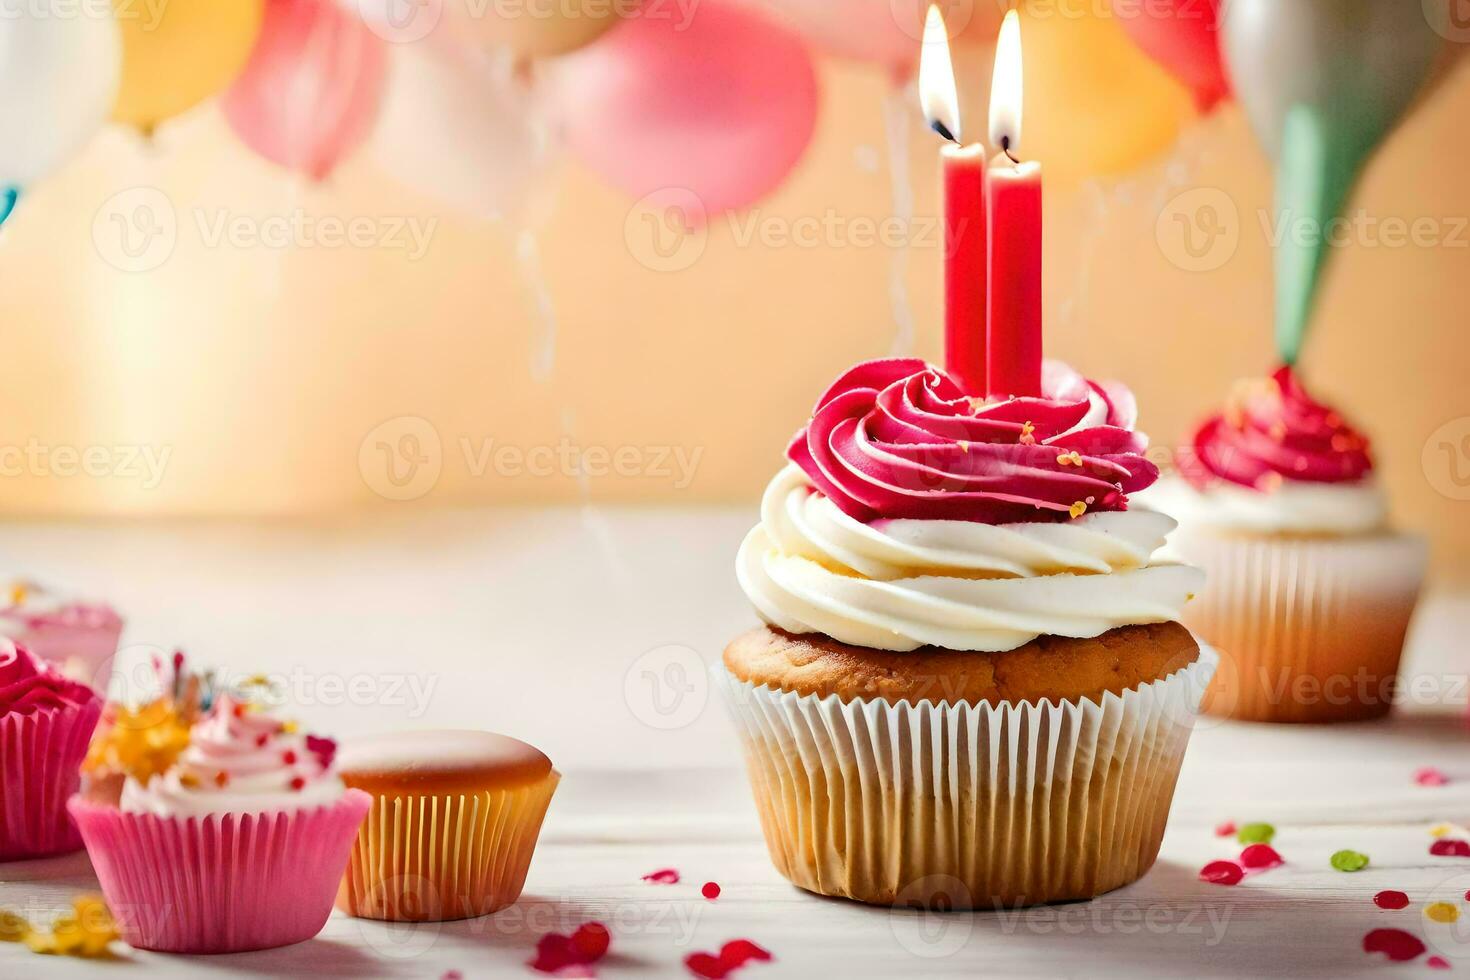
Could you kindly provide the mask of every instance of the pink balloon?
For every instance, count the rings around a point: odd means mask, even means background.
[[[777,186],[789,173],[809,143],[816,119],[817,87],[811,57],[799,37],[760,14],[716,0],[704,0],[686,23],[671,17],[639,16],[614,27],[603,39],[559,61],[556,80],[569,148],[587,165],[612,184],[638,198],[674,187],[694,193],[706,214],[750,205]]]
[[[1112,0],[1115,18],[1136,45],[1190,89],[1201,112],[1208,113],[1229,94],[1230,87],[1226,77],[1220,45],[1220,0]]]
[[[341,8],[334,0],[267,0],[261,34],[243,73],[222,99],[222,110],[231,127],[249,147],[267,159],[315,179],[323,178],[368,135],[376,118],[384,86],[386,58],[384,42],[354,14]]]
[[[1008,0],[744,0],[769,9],[787,21],[821,50],[836,56],[886,66],[899,76],[905,76],[919,60],[926,12],[932,4],[939,7],[951,40],[970,39],[993,44]]]

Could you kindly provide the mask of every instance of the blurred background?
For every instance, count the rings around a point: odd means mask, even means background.
[[[51,158],[26,170],[14,212],[0,230],[0,445],[6,448],[0,510],[11,518],[321,516],[368,509],[538,503],[741,506],[753,521],[758,495],[818,392],[852,361],[895,352],[941,358],[938,138],[925,127],[913,78],[923,4],[892,0],[523,0],[347,0],[164,0],[119,4],[120,68],[80,40],[32,39],[8,16],[0,56],[22,61],[35,118],[79,117],[70,134],[10,115],[5,136],[58,143]],[[1024,153],[1046,169],[1045,282],[1047,354],[1133,386],[1156,444],[1174,446],[1238,379],[1272,369],[1272,164],[1239,100],[1204,90],[1198,53],[1146,55],[1149,40],[1109,0],[955,1],[946,10],[968,134],[983,134],[995,28],[1004,7],[1022,8],[1026,79]],[[1435,61],[1365,158],[1346,213],[1365,220],[1334,253],[1322,283],[1302,368],[1311,383],[1370,432],[1399,523],[1432,533],[1441,577],[1470,572],[1470,397],[1466,393],[1470,242],[1470,76],[1453,19],[1435,23]]]

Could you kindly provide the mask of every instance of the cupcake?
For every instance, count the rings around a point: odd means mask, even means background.
[[[181,953],[223,953],[277,947],[311,938],[323,927],[354,836],[370,804],[367,795],[347,788],[335,770],[333,741],[301,734],[257,705],[223,694],[189,731],[189,743],[169,769],[145,782],[130,774],[117,804],[76,795],[70,804],[109,906],[119,913],[123,938],[136,948]]]
[[[372,806],[358,836],[338,893],[337,907],[354,916],[399,921],[440,921],[490,914],[513,904],[521,893],[544,817],[560,777],[544,753],[514,738],[478,731],[415,731],[355,740],[344,745],[340,772],[346,784],[372,795]]]
[[[68,676],[88,685],[105,697],[123,625],[122,619],[111,607],[99,602],[76,600],[27,582],[16,582],[8,590],[8,605],[0,606],[0,636],[8,637],[59,668]]]
[[[1178,473],[1151,490],[1148,503],[1179,519],[1181,527],[1171,544],[1176,555],[1207,570],[1212,587],[1186,611],[1184,622],[1221,652],[1221,668],[1205,697],[1205,711],[1237,719],[1288,722],[1325,722],[1373,718],[1389,711],[1407,630],[1426,570],[1427,550],[1423,540],[1390,529],[1385,496],[1374,475],[1368,441],[1338,412],[1314,399],[1291,368],[1282,367],[1269,379],[1238,384],[1223,412],[1206,420],[1177,458]]]
[[[761,520],[739,549],[738,580],[766,624],[734,639],[719,671],[743,746],[769,852],[778,871],[804,890],[880,904],[944,902],[952,907],[1002,907],[1092,897],[1138,879],[1155,861],[1199,696],[1214,660],[1176,620],[1204,579],[1196,569],[1153,559],[1175,522],[1160,514],[1128,509],[1128,497],[1156,479],[1126,388],[1092,383],[1059,363],[1046,364],[1042,397],[987,400],[967,397],[951,376],[917,359],[889,359],[859,365],[836,381],[788,448],[789,462],[764,493]]]
[[[62,675],[59,671],[11,641],[0,638],[0,862],[41,857],[79,850],[83,844],[66,809],[66,800],[78,787],[78,770],[101,711],[101,701],[91,689]]]

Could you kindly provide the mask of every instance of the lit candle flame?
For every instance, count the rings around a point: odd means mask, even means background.
[[[928,8],[923,36],[919,80],[922,110],[929,126],[944,138],[957,143],[961,142],[961,134],[956,81],[949,49],[948,36],[942,15],[937,5],[932,5]]]
[[[990,142],[1015,160],[1015,150],[1021,139],[1023,88],[1022,51],[1019,18],[1015,9],[1006,14],[997,43],[991,93],[989,126]]]

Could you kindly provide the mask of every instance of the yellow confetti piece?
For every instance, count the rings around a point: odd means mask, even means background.
[[[24,604],[28,596],[28,590],[26,585],[22,583],[16,583],[11,586],[10,591],[10,598],[12,606],[20,606]]]
[[[1434,902],[1426,905],[1423,910],[1425,917],[1433,921],[1443,923],[1455,923],[1459,917],[1459,909],[1454,905],[1447,902]]]
[[[1434,826],[1429,831],[1430,835],[1437,838],[1443,837],[1451,833],[1454,829],[1451,825],[1442,823]]]
[[[1082,501],[1077,501],[1070,507],[1069,511],[1071,518],[1075,519],[1080,517],[1087,512],[1087,504]]]
[[[6,910],[0,910],[0,942],[23,942],[32,930],[30,924],[25,919],[13,912]]]

